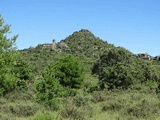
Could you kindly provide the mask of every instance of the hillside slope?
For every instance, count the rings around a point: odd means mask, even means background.
[[[58,43],[59,48],[61,48],[63,52],[66,51],[74,54],[79,56],[94,57],[92,56],[97,57],[100,55],[98,54],[100,54],[107,49],[113,47],[113,45],[109,44],[105,41],[104,41],[98,37],[97,37],[92,33],[88,30],[84,29],[82,29],[79,31],[74,32],[74,33]],[[62,45],[63,43],[67,45],[69,47],[65,47],[63,48],[61,47],[61,43]]]
[[[82,63],[82,65],[84,65],[86,69],[86,71],[90,72],[90,68],[93,62],[95,62],[99,56],[101,54],[106,50],[115,46],[110,44],[109,44],[106,42],[97,37],[92,33],[89,30],[83,29],[82,30],[74,32],[72,35],[70,35],[63,40],[56,44],[56,49],[52,50],[53,49],[43,49],[43,47],[42,45],[38,45],[36,46],[38,47],[25,49],[20,51],[22,54],[22,58],[28,61],[32,67],[34,73],[39,74],[42,72],[45,67],[46,66],[51,63],[56,61],[57,59],[65,54],[72,54],[78,58]]]

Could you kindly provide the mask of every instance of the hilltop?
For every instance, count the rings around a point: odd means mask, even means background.
[[[61,40],[58,44],[59,47],[62,43],[65,43],[68,47],[69,48],[65,48],[61,51],[67,51],[74,54],[80,54],[86,56],[97,56],[104,51],[109,48],[113,47],[113,45],[107,43],[109,42],[105,41],[104,41],[98,37],[97,37],[92,33],[88,30],[86,29],[82,29],[79,31],[77,31],[73,33],[74,34],[68,36],[68,37],[63,40]]]
[[[90,71],[91,64],[98,59],[100,54],[101,54],[106,50],[112,48],[114,48],[114,45],[110,44],[109,45],[107,41],[104,41],[98,37],[97,37],[92,33],[88,30],[84,29],[79,30],[81,31],[72,32],[74,33],[70,35],[64,39],[57,43],[56,44],[54,39],[53,43],[45,44],[40,44],[38,45],[34,48],[30,47],[32,48],[25,49],[20,51],[22,54],[23,59],[27,60],[31,65],[33,69],[33,70],[36,74],[41,72],[45,66],[57,60],[57,59],[65,54],[72,54],[77,57],[81,62],[87,66],[88,66],[86,71]]]
[[[94,58],[98,58],[100,54],[101,54],[105,51],[111,48],[116,48],[113,44],[109,44],[108,42],[103,40],[98,37],[97,37],[90,31],[86,29],[81,29],[81,30],[73,32],[73,33],[64,39],[57,43],[56,42],[53,38],[52,43],[46,43],[38,45],[35,49],[51,50],[56,52],[59,53],[70,53],[76,55],[74,56],[84,57],[88,57],[94,59]],[[143,59],[149,60],[153,59],[155,60],[159,60],[160,56],[156,56],[154,57],[150,55],[146,52],[142,52],[144,53],[138,53],[137,56]]]
[[[50,43],[40,44],[38,45],[34,48],[30,47],[32,48],[25,49],[20,51],[22,54],[23,59],[26,59],[31,65],[33,69],[33,70],[36,74],[41,72],[45,66],[46,66],[51,63],[56,61],[58,59],[65,54],[72,54],[78,58],[82,63],[84,66],[88,66],[89,67],[85,67],[86,71],[86,72],[90,72],[91,65],[98,59],[101,54],[102,54],[107,50],[111,49],[115,49],[118,47],[116,47],[112,44],[110,44],[106,41],[103,40],[98,37],[97,37],[90,31],[86,29],[81,29],[81,30],[73,32],[72,34],[65,38],[60,41],[61,42],[56,43],[56,41],[54,40]],[[127,52],[136,58],[140,57],[144,59],[148,58],[150,59],[149,55],[141,55],[141,54],[136,56],[136,55],[127,50],[126,49]]]
[[[81,29],[80,31],[72,32],[74,33],[70,35],[64,39],[63,38],[60,42],[56,43],[54,39],[52,42],[53,43],[47,43],[38,45],[35,49],[52,50],[59,53],[69,53],[80,56],[85,56],[92,57],[92,56],[96,57],[97,55],[97,58],[99,54],[104,52],[106,50],[112,47],[114,47],[114,45],[110,44],[108,44],[108,42],[103,40],[98,37],[96,37],[93,33],[86,29]]]

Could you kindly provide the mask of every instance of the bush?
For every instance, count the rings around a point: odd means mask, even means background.
[[[17,106],[12,107],[14,106],[9,106],[9,108],[12,114],[13,114],[19,117],[26,117],[33,116],[37,111],[37,110],[34,106],[22,105],[15,105]]]
[[[33,120],[59,120],[59,116],[56,116],[56,117],[53,115],[44,111],[41,112],[35,116]]]
[[[12,91],[12,90],[16,89],[17,85],[17,82],[20,80],[13,75],[8,73],[9,74],[5,73],[7,74],[0,75],[0,84],[1,82],[0,87],[0,95],[3,95],[7,93]]]
[[[102,110],[103,111],[110,111],[108,110],[113,111],[119,111],[124,107],[121,103],[116,102],[112,103],[103,105]]]
[[[79,120],[85,120],[85,117],[83,112],[78,110],[78,108],[74,107],[69,106],[71,107],[66,107],[66,109],[62,110],[61,113],[62,118],[68,119]]]
[[[127,108],[128,115],[129,114],[132,116],[134,116],[138,118],[147,118],[153,115],[155,116],[159,114],[159,107],[153,105],[148,102],[149,101],[143,100],[141,103],[131,107]]]
[[[73,101],[76,107],[77,105],[77,107],[86,106],[87,105],[90,98],[88,97],[76,96],[73,100]]]
[[[102,102],[106,100],[106,95],[101,91],[95,91],[92,93],[92,97],[91,101],[95,103]]]

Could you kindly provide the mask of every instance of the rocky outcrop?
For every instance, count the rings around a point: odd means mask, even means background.
[[[143,59],[146,60],[151,60],[152,57],[146,52],[141,53],[137,54],[138,57]]]

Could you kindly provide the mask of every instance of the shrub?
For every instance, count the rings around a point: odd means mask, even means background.
[[[17,83],[19,81],[18,77],[17,79],[14,75],[8,73],[7,75],[7,73],[5,74],[0,75],[0,84],[1,82],[0,87],[0,95],[3,95],[7,93],[12,91],[12,90],[16,89]]]
[[[150,103],[146,100],[142,100],[144,101],[141,101],[141,103],[131,107],[127,108],[127,110],[128,114],[129,114],[138,118],[147,118],[153,115],[155,116],[159,114],[159,107],[156,106]]]
[[[84,106],[86,106],[87,105],[90,98],[87,97],[77,96],[73,99],[74,101],[75,106],[79,107]]]
[[[68,118],[66,119],[80,120],[84,120],[85,118],[84,113],[83,112],[78,110],[78,108],[74,107],[69,106],[71,107],[66,107],[66,109],[62,110],[61,113],[62,118],[66,118],[64,119]]]
[[[92,97],[91,101],[95,103],[102,102],[106,100],[106,95],[101,91],[95,91],[92,93]]]
[[[102,110],[103,111],[110,111],[108,110],[113,111],[119,111],[124,107],[121,103],[116,102],[112,103],[103,105]]]
[[[43,111],[39,113],[32,119],[35,120],[59,120],[59,116],[55,116],[51,114],[44,111]]]
[[[37,112],[37,108],[36,110],[35,106],[23,105],[15,105],[17,106],[12,107],[14,106],[9,106],[9,108],[12,114],[13,114],[19,117],[27,117],[32,116]]]

